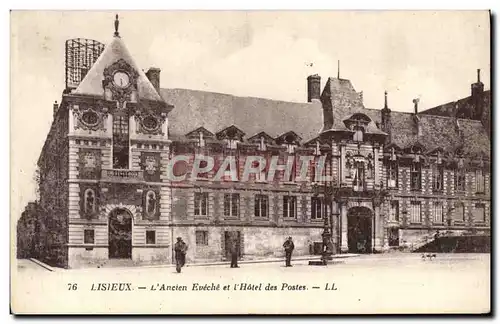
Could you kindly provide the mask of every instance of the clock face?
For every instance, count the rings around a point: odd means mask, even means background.
[[[125,88],[128,87],[130,80],[129,76],[127,73],[118,71],[114,74],[113,79],[115,85],[121,88]]]

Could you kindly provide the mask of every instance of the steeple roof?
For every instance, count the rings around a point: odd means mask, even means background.
[[[77,88],[73,93],[82,95],[103,96],[104,92],[102,82],[105,78],[103,73],[105,68],[121,59],[125,60],[131,67],[135,69],[138,74],[137,85],[138,95],[139,99],[145,99],[157,101],[164,101],[141,69],[139,69],[126,47],[123,41],[116,33],[115,36],[110,44],[106,46],[102,53],[88,72]]]

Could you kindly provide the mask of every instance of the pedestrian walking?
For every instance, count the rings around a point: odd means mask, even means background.
[[[174,246],[175,255],[176,263],[176,270],[179,274],[181,272],[181,268],[185,265],[186,254],[188,247],[188,245],[183,241],[181,237],[177,237],[177,241]]]
[[[291,267],[291,259],[292,253],[294,249],[294,244],[292,238],[293,237],[288,237],[288,239],[284,242],[283,246],[285,250],[286,262],[286,267]]]
[[[233,238],[231,241],[230,247],[231,261],[231,268],[239,268],[238,263],[239,250],[240,248],[238,240]]]

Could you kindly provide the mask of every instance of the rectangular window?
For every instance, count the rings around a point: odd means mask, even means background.
[[[118,169],[128,169],[129,163],[129,119],[128,115],[119,114],[115,114],[113,117],[113,168]]]
[[[433,164],[433,168],[432,172],[433,180],[433,190],[438,191],[442,191],[443,189],[444,169],[442,165]]]
[[[261,164],[265,166],[264,167],[261,171],[256,173],[255,178],[257,182],[266,182],[266,171],[268,167],[267,163],[268,163],[265,156],[260,156],[258,161],[254,161],[252,164],[252,167],[259,169]]]
[[[311,197],[311,219],[314,220],[319,220],[323,218],[324,207],[324,198],[322,197]]]
[[[283,199],[283,217],[286,218],[296,218],[296,197],[294,196],[284,196]]]
[[[255,201],[254,199],[255,205],[254,209],[255,213],[255,217],[267,218],[268,216],[268,196],[266,195],[262,195],[258,194],[260,195],[255,195]]]
[[[397,161],[389,161],[389,162],[387,166],[387,187],[390,188],[397,188],[398,184],[398,165]]]
[[[224,197],[224,215],[230,217],[238,217],[239,213],[239,207],[240,195],[237,193],[234,193],[230,194],[225,194]]]
[[[476,172],[476,192],[479,193],[484,193],[485,191],[485,178],[482,169],[477,169]]]
[[[413,223],[420,223],[422,222],[421,209],[421,202],[419,201],[413,201],[411,202],[410,215],[410,222]]]
[[[92,229],[85,229],[84,232],[84,244],[94,244],[95,240],[94,239],[95,235],[95,231]]]
[[[454,214],[453,212],[454,217],[453,217],[455,221],[461,222],[465,222],[466,220],[465,210],[465,206],[464,203],[460,203],[455,206]]]
[[[388,240],[389,246],[399,246],[399,229],[397,228],[391,227],[393,228],[388,228]]]
[[[443,207],[441,203],[439,202],[435,202],[433,207],[434,223],[438,224],[442,224],[443,222]]]
[[[146,230],[146,244],[156,244],[156,231],[152,230]]]
[[[421,164],[417,162],[413,162],[410,170],[411,190],[420,190],[421,188]]]
[[[465,178],[466,180],[465,173],[465,168],[455,169],[455,190],[458,191],[465,191]]]
[[[321,156],[316,156],[314,160],[311,163],[311,176],[312,182],[323,182],[327,174],[327,169],[330,162],[330,160],[328,156],[327,157],[324,161],[324,162],[321,170],[319,164],[320,164],[319,160],[321,159]]]
[[[208,231],[202,230],[198,230],[195,232],[196,238],[196,245],[208,245]]]
[[[355,171],[353,182],[354,191],[355,190],[362,190],[364,189],[365,181],[365,164],[362,162],[356,162]]]
[[[484,222],[486,221],[485,204],[481,203],[477,203],[475,204],[474,215],[474,220],[477,222]]]
[[[208,193],[195,193],[194,200],[194,212],[195,216],[208,216]]]
[[[391,201],[390,212],[390,221],[399,221],[399,205],[398,201]]]

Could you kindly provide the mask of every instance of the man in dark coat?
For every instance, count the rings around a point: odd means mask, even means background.
[[[181,273],[181,269],[185,264],[186,253],[188,248],[187,244],[183,241],[181,237],[178,237],[176,242],[174,246],[175,255],[176,263],[176,271]]]
[[[292,253],[294,249],[294,244],[292,240],[292,237],[288,237],[288,239],[284,242],[283,246],[285,250],[286,260],[286,267],[291,267],[291,259]]]
[[[233,238],[232,239],[229,248],[231,256],[231,268],[239,268],[238,264],[239,248],[239,243],[237,239]]]

